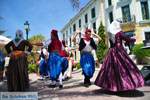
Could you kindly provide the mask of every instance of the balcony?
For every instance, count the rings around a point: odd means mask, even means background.
[[[135,23],[135,15],[130,15],[132,16],[125,16],[121,18],[116,19],[122,24],[120,25],[128,24]]]

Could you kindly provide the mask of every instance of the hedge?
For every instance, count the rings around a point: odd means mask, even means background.
[[[28,67],[28,72],[31,73],[36,73],[37,71],[37,66],[34,64],[29,64]]]
[[[135,45],[132,50],[132,54],[133,54],[137,57],[143,57],[147,56],[150,57],[150,49],[142,49],[140,48],[144,46],[144,44],[137,44],[139,45]]]

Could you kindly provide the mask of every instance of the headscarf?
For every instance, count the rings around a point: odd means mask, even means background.
[[[14,45],[17,47],[21,42],[22,41],[24,40],[23,32],[21,30],[17,30],[16,32],[16,36],[13,40]]]
[[[84,40],[89,41],[91,39],[89,38],[88,38],[85,34]],[[86,32],[91,32],[90,28],[89,30],[88,28],[85,32],[86,35],[88,33]]]
[[[55,38],[59,39],[58,35],[58,31],[54,29],[51,31],[51,35],[52,33],[54,37]]]
[[[108,29],[106,33],[111,41],[114,43],[115,43],[115,35],[119,32],[121,31],[120,23],[119,22],[115,20],[115,21],[112,22],[108,28]]]

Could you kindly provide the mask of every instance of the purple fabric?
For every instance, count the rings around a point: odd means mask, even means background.
[[[135,39],[128,38],[122,31],[118,33],[117,33],[115,37],[116,39],[115,44],[110,40],[111,47],[110,48],[105,58],[101,69],[95,81],[95,85],[101,87],[110,91],[115,91],[113,92],[121,91],[132,90],[136,88],[144,86],[145,84],[144,80],[142,75],[137,67],[125,51],[122,45],[122,40],[124,40],[128,42],[135,42]]]

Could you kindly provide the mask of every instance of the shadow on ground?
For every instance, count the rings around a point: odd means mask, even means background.
[[[106,94],[107,95],[115,95],[121,97],[143,97],[144,95],[143,91],[135,90],[125,91],[117,92],[113,92],[102,89],[98,89],[100,90],[94,90],[93,92],[98,95]]]

